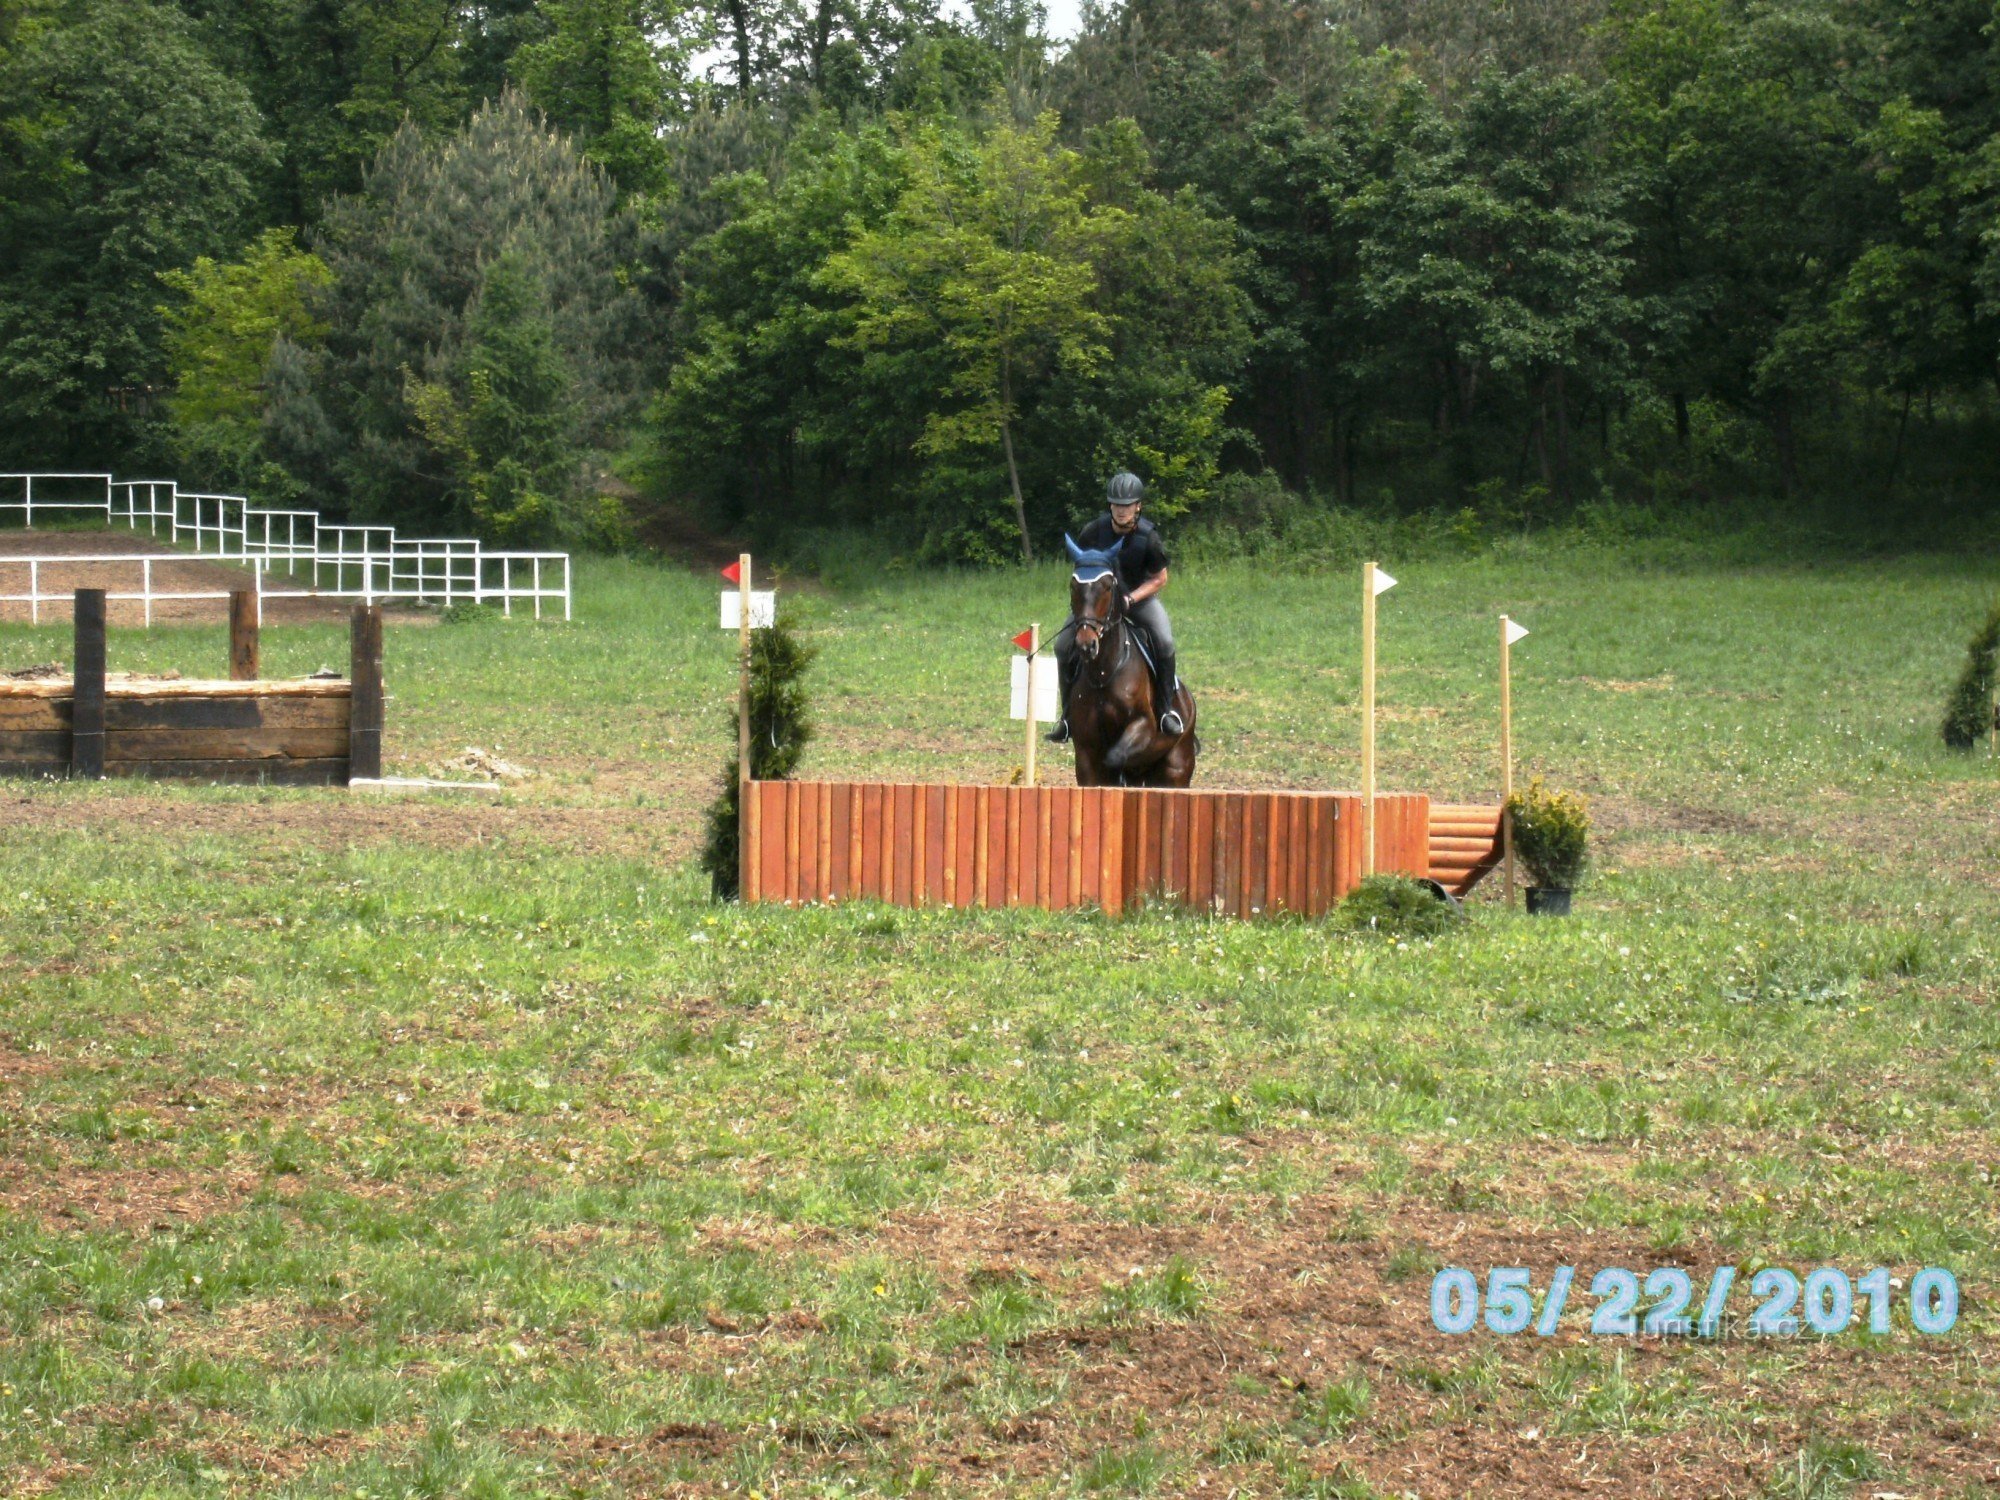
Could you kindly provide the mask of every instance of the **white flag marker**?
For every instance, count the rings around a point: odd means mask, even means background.
[[[1373,571],[1373,594],[1379,596],[1397,585],[1397,580],[1377,565]]]
[[[771,628],[775,619],[775,591],[753,591],[750,595],[750,623],[752,628]],[[739,630],[741,625],[742,594],[738,591],[725,591],[720,594],[720,628],[727,630]]]
[[[1033,658],[1033,717],[1036,721],[1053,723],[1062,716],[1058,696],[1057,664],[1051,657],[1039,655]],[[1030,658],[1016,655],[1011,660],[1010,718],[1018,720],[1028,718],[1029,671]]]
[[[1516,643],[1529,635],[1530,631],[1516,622],[1503,616],[1505,621],[1506,639],[1509,645]]]

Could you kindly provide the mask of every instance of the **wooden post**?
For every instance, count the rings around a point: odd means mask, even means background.
[[[350,681],[349,772],[351,780],[380,779],[382,774],[382,737],[384,721],[384,686],[382,672],[382,611],[380,605],[357,605],[352,612]]]
[[[230,629],[229,676],[231,680],[254,681],[260,677],[260,628],[258,600],[254,591],[235,590],[230,594]]]
[[[739,555],[739,669],[739,778],[744,781],[751,780],[750,738],[752,557],[746,552]]]
[[[1506,808],[1513,791],[1513,764],[1511,738],[1511,658],[1510,619],[1505,613],[1499,617],[1500,717],[1500,750],[1502,765],[1502,800],[1501,827],[1503,854],[1505,903],[1510,907],[1515,903],[1516,869],[1510,816]]]
[[[739,900],[748,901],[756,894],[752,877],[752,863],[758,857],[754,846],[760,835],[756,817],[757,808],[751,794],[751,647],[752,555],[744,551],[738,558],[739,614],[739,780],[738,784]]]
[[[1037,658],[1040,647],[1039,624],[1035,623],[1029,627],[1030,641],[1026,679],[1026,724],[1024,756],[1024,784],[1029,787],[1036,786],[1036,764],[1038,725],[1035,709],[1035,680],[1038,663]]]
[[[100,779],[104,776],[105,758],[106,636],[106,592],[101,589],[78,589],[73,596],[74,647],[71,776],[77,779]]]
[[[1375,872],[1376,797],[1375,734],[1376,608],[1376,562],[1371,560],[1364,563],[1362,641],[1362,751],[1363,811],[1361,875],[1365,878]]]

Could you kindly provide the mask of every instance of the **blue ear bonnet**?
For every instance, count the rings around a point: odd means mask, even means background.
[[[1113,570],[1115,560],[1122,548],[1125,539],[1122,535],[1111,547],[1103,549],[1087,549],[1080,547],[1070,535],[1065,533],[1065,544],[1074,565],[1073,578],[1081,582],[1089,582]]]

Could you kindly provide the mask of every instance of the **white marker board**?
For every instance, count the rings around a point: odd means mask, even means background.
[[[1053,723],[1061,717],[1058,689],[1057,664],[1051,656],[1041,655],[1033,658],[1034,716],[1038,721]],[[1018,655],[1012,658],[1010,717],[1017,720],[1026,718],[1030,658]]]
[[[772,627],[775,619],[775,591],[754,591],[750,593],[751,625],[752,629]],[[727,590],[720,594],[720,625],[723,630],[740,630],[741,590]]]

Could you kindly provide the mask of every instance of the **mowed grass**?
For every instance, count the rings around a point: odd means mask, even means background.
[[[1941,697],[2000,570],[1981,560],[1901,559],[1809,569],[1727,569],[1520,543],[1481,557],[1407,566],[1382,606],[1384,783],[1469,801],[1494,795],[1494,615],[1508,609],[1536,632],[1515,651],[1521,764],[1593,794],[1603,826],[1598,873],[1569,921],[1530,920],[1487,901],[1437,941],[1154,911],[1136,917],[714,907],[683,854],[725,748],[733,666],[709,580],[623,561],[584,564],[573,625],[486,621],[390,632],[391,769],[415,771],[474,743],[541,771],[497,808],[451,803],[384,812],[334,792],[9,786],[0,850],[0,1493],[81,1495],[1238,1494],[1993,1494],[2000,1475],[1995,1161],[2000,1140],[2000,762],[1936,747]],[[1059,573],[887,578],[865,591],[792,590],[820,656],[814,774],[1001,780],[1019,763],[1019,727],[1002,718],[1008,634],[1062,616]],[[1171,594],[1204,721],[1206,785],[1351,785],[1356,761],[1356,577],[1234,564],[1182,570]],[[1780,1341],[1591,1338],[1582,1288],[1602,1265],[1714,1267],[1760,1268],[1950,1266],[1964,1291],[1958,1328]],[[1428,1327],[1429,1277],[1442,1264],[1579,1269],[1562,1334],[1444,1338]],[[222,652],[219,629],[114,634],[113,667],[194,671]],[[343,662],[339,630],[268,630],[267,672]],[[63,631],[3,628],[0,665],[64,655]]]

